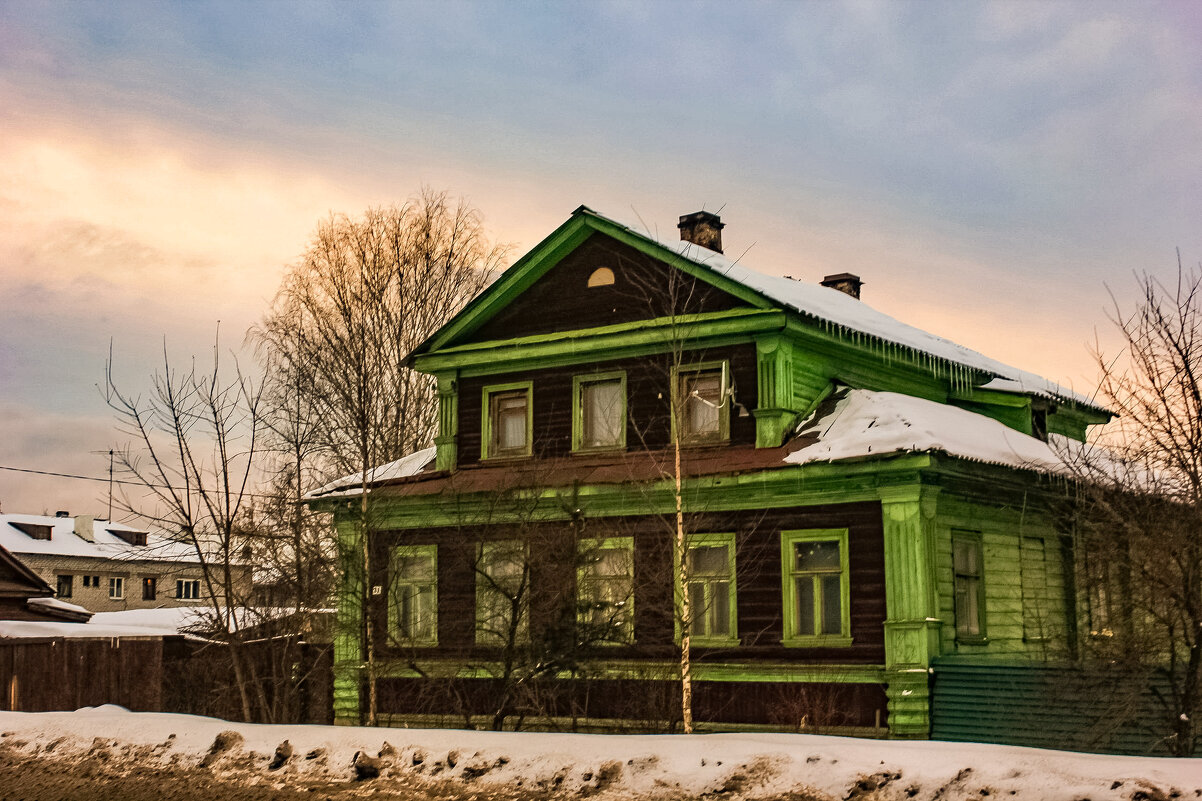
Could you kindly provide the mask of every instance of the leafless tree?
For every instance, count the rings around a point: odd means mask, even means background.
[[[255,334],[271,365],[283,368],[268,375],[269,384],[293,380],[292,366],[303,366],[317,423],[314,442],[327,473],[359,474],[362,478],[358,526],[359,558],[343,560],[358,573],[346,586],[356,586],[360,608],[367,609],[371,555],[366,532],[372,527],[366,489],[370,470],[427,446],[433,437],[438,405],[432,380],[403,366],[405,357],[471,299],[504,261],[507,249],[487,242],[479,213],[462,201],[454,204],[443,194],[426,189],[402,206],[370,209],[359,219],[336,214],[321,223],[308,249],[286,277],[270,313]],[[375,725],[377,704],[374,635],[370,615],[362,615],[362,632],[369,691],[367,723]]]
[[[153,375],[151,390],[146,396],[125,393],[114,383],[111,358],[106,370],[105,398],[118,417],[118,427],[132,442],[115,453],[117,466],[150,496],[132,504],[125,499],[126,510],[150,518],[191,545],[201,565],[204,587],[217,630],[227,643],[244,718],[255,721],[255,710],[269,710],[262,683],[258,681],[239,632],[247,622],[242,612],[250,602],[251,580],[247,563],[252,535],[248,525],[258,461],[262,449],[261,389],[236,368],[229,375],[221,368],[219,344],[215,344],[211,370],[198,370],[194,363],[186,370],[174,368],[164,348],[163,367]]]
[[[1075,518],[1082,564],[1078,579],[1089,610],[1083,624],[1087,653],[1149,681],[1162,707],[1159,735],[1171,754],[1193,755],[1200,734],[1196,721],[1202,710],[1202,272],[1184,270],[1179,262],[1175,282],[1166,283],[1146,274],[1138,276],[1139,298],[1130,309],[1115,301],[1110,316],[1122,339],[1123,350],[1115,357],[1094,349],[1101,372],[1100,397],[1118,415],[1095,448],[1086,449],[1076,461],[1083,473]]]

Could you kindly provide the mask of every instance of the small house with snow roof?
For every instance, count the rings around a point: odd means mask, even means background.
[[[311,493],[310,504],[334,513],[345,570],[336,653],[335,719],[358,723],[372,704],[385,723],[674,728],[681,715],[681,650],[688,644],[692,713],[698,730],[756,727],[921,738],[932,734],[931,680],[943,665],[1023,664],[1071,654],[1076,627],[1071,548],[1054,523],[1061,449],[1110,416],[1085,396],[879,313],[860,299],[860,278],[841,273],[814,284],[761,273],[723,256],[719,216],[702,211],[680,218],[681,241],[665,241],[582,207],[410,355],[409,364],[437,381],[439,429],[431,448]]]

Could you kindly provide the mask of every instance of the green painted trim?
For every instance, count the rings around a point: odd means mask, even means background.
[[[729,570],[728,580],[728,625],[729,635],[704,635],[692,634],[690,640],[692,644],[701,647],[737,647],[740,643],[737,622],[737,590],[736,537],[734,532],[687,533],[685,540],[685,552],[693,548],[720,545],[726,546]],[[681,602],[684,592],[681,582],[682,574],[679,555],[674,546],[673,551],[674,570],[673,581],[677,612],[674,618],[674,632],[675,640],[679,645],[682,636],[681,621]],[[685,575],[686,582],[691,583],[691,578]]]
[[[782,531],[780,535],[783,615],[784,627],[781,644],[792,647],[848,647],[852,645],[850,621],[850,582],[848,529],[814,529]],[[796,572],[793,559],[795,544],[803,542],[838,541],[840,552],[840,582],[841,630],[838,635],[801,632],[801,622],[797,616],[797,600],[794,580]],[[822,594],[821,583],[815,575],[814,588],[815,610],[815,628],[820,624]]]
[[[890,674],[880,665],[846,664],[803,664],[792,662],[716,662],[695,660],[692,666],[693,680],[719,683],[734,682],[762,683],[771,682],[857,684],[884,684]],[[501,661],[473,661],[469,663],[452,658],[422,659],[418,669],[408,660],[396,660],[378,663],[378,676],[391,678],[492,678],[502,674],[504,667]],[[671,660],[619,660],[599,662],[584,662],[576,672],[562,671],[555,675],[559,679],[582,677],[597,679],[636,679],[679,681],[679,663]]]
[[[986,577],[984,563],[984,545],[982,532],[959,529],[952,529],[951,538],[953,553],[953,614],[955,610],[955,597],[958,593],[959,575],[955,569],[954,552],[956,543],[968,543],[975,547],[977,578],[977,591],[978,633],[962,633],[961,628],[962,621],[954,615],[955,638],[958,644],[975,645],[983,645],[989,642],[988,636],[986,600]]]
[[[718,410],[718,436],[688,435],[679,438],[682,446],[703,446],[729,443],[731,392],[729,385],[729,360],[717,360],[692,363],[673,364],[671,371],[671,400],[670,419],[672,440],[676,441],[679,435],[679,429],[686,409],[680,393],[683,375],[719,371],[721,376],[719,382],[721,401]]]
[[[390,646],[395,647],[430,648],[438,645],[439,612],[438,550],[437,545],[417,545],[397,546],[392,549],[387,601],[388,605],[388,624],[387,639]],[[430,586],[432,595],[433,622],[430,628],[433,637],[420,639],[400,637],[396,613],[395,593],[399,584],[397,572],[394,565],[397,558],[412,557],[428,556],[432,560],[433,574],[427,582]]]
[[[588,615],[591,608],[598,605],[598,599],[585,597],[586,589],[593,578],[589,571],[589,565],[585,561],[588,553],[606,550],[622,550],[628,553],[630,592],[623,614],[624,622],[617,633],[621,639],[609,640],[595,644],[617,646],[631,644],[635,641],[635,586],[634,542],[631,536],[623,537],[593,538],[580,539],[577,544],[577,552],[581,557],[581,563],[577,568],[577,623],[583,627],[589,625]]]
[[[627,373],[623,370],[586,374],[580,374],[573,377],[572,415],[572,435],[571,448],[573,453],[588,453],[624,451],[627,443]],[[582,447],[583,435],[583,412],[581,397],[583,386],[590,383],[601,383],[616,380],[620,382],[620,395],[621,403],[619,415],[619,442],[613,445],[586,447]]]
[[[481,412],[481,461],[496,461],[526,458],[532,456],[533,416],[533,382],[529,380],[483,386]],[[520,453],[491,454],[493,420],[490,401],[492,395],[521,390],[526,391],[526,418],[524,451]]]
[[[757,333],[783,330],[787,316],[779,309],[736,309],[727,311],[656,318],[626,323],[525,337],[468,344],[414,357],[414,368],[422,372],[433,373],[455,369],[470,377],[515,371],[537,367],[560,366],[669,352],[686,342],[692,347],[707,348],[729,343],[740,342]]]
[[[452,471],[457,466],[458,420],[458,398],[457,375],[455,371],[447,371],[437,375],[438,407],[438,433],[434,439],[436,450],[436,469],[444,471]]]
[[[475,582],[476,617],[474,633],[475,644],[482,646],[504,646],[509,644],[508,638],[501,636],[497,633],[488,631],[486,627],[488,596],[493,590],[483,578],[490,577],[491,558],[495,558],[495,553],[503,548],[521,552],[523,572],[528,571],[529,557],[527,544],[520,540],[491,540],[477,543],[477,561],[473,574]],[[521,597],[519,603],[517,630],[515,634],[515,643],[529,643],[529,620],[528,597]],[[503,594],[497,594],[505,602],[509,601]]]

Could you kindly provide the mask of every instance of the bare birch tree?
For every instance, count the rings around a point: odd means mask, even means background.
[[[376,724],[376,667],[371,616],[367,614],[372,566],[367,533],[371,527],[367,488],[371,469],[427,446],[435,434],[437,402],[432,379],[404,367],[404,358],[476,294],[505,259],[506,248],[487,242],[479,213],[462,201],[454,205],[444,194],[426,189],[402,206],[370,209],[359,219],[336,214],[321,223],[307,251],[286,277],[272,309],[255,335],[270,357],[269,363],[303,365],[310,382],[321,458],[328,471],[362,476],[359,510],[357,576],[349,583],[357,586],[368,687],[368,724]],[[269,382],[289,380],[287,372],[269,375]]]

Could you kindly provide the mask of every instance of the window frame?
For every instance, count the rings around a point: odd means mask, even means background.
[[[575,375],[573,379],[572,414],[572,431],[571,452],[576,453],[591,453],[625,451],[627,444],[627,416],[628,412],[627,375],[625,369],[607,372]],[[617,380],[620,384],[619,440],[617,444],[597,446],[584,446],[584,410],[582,402],[582,392],[586,384],[611,382]]]
[[[675,364],[671,370],[671,407],[670,411],[671,437],[673,442],[679,441],[682,446],[699,446],[727,444],[730,440],[730,415],[731,401],[730,394],[724,380],[729,374],[729,360],[724,359],[691,363]],[[718,407],[718,432],[716,436],[710,435],[682,434],[680,430],[685,418],[681,395],[681,379],[688,374],[704,373],[716,370],[719,374],[719,391],[721,395],[721,403]],[[678,419],[677,410],[681,412]]]
[[[438,545],[433,543],[423,544],[393,546],[389,557],[387,593],[385,597],[387,607],[386,640],[390,647],[399,647],[429,648],[438,646],[439,612],[439,586]],[[431,558],[432,577],[428,580],[431,587],[431,604],[433,612],[433,620],[430,629],[431,634],[429,638],[413,638],[399,636],[396,614],[395,594],[398,584],[398,577],[394,561],[399,557],[422,556],[427,555]]]
[[[196,579],[176,578],[176,592],[175,599],[180,600],[200,600],[200,580]]]
[[[630,535],[619,537],[591,538],[577,540],[577,555],[581,556],[586,553],[607,550],[623,550],[628,553],[630,590],[627,600],[626,619],[619,631],[621,638],[602,641],[594,644],[602,646],[615,647],[631,645],[635,643],[635,581],[636,577],[634,539]],[[581,560],[577,566],[576,579],[577,624],[587,625],[589,611],[595,601],[589,604],[589,609],[585,607],[586,600],[583,590],[590,580],[588,564]]]
[[[845,528],[832,529],[814,529],[786,530],[781,532],[781,569],[783,613],[782,620],[782,645],[793,647],[849,647],[854,643],[851,630],[849,530]],[[840,618],[841,632],[837,634],[801,633],[798,617],[795,579],[798,574],[812,572],[794,570],[794,547],[797,543],[835,541],[839,544],[840,562]],[[815,625],[820,618],[819,604],[815,602]],[[817,600],[821,593],[821,583],[818,582]]]
[[[1022,606],[1023,641],[1037,643],[1047,642],[1051,640],[1051,623],[1049,617],[1051,613],[1052,599],[1049,590],[1049,575],[1047,553],[1048,542],[1043,536],[1024,535],[1020,537],[1020,583]],[[1029,558],[1028,553],[1034,549],[1038,542],[1038,558]],[[1031,566],[1037,568],[1038,575],[1034,576],[1029,575]],[[1037,584],[1033,579],[1042,579]]]
[[[692,547],[712,547],[716,545],[726,546],[729,567],[728,584],[728,623],[729,635],[701,635],[693,633],[689,636],[691,644],[707,647],[732,647],[740,644],[737,623],[737,591],[736,536],[734,532],[706,532],[685,535],[685,558]],[[686,578],[686,586],[682,586],[681,581],[680,556],[674,546],[674,586],[677,598],[677,612],[674,625],[676,641],[680,642],[682,638],[682,624],[679,613],[680,601],[687,589],[687,584],[691,582],[691,575]]]
[[[969,530],[953,529],[951,533],[952,605],[954,629],[956,642],[962,644],[987,644],[988,638],[986,600],[986,582],[984,558],[983,532]],[[961,574],[957,569],[955,554],[957,541],[972,545],[975,550],[977,572],[975,576],[963,575],[976,579],[977,613],[977,633],[962,632],[962,623],[958,608],[958,599],[960,594]]]
[[[108,576],[108,598],[111,600],[125,600],[124,589],[124,577],[118,576]]]
[[[56,574],[56,590],[55,597],[60,598],[69,598],[73,597],[74,581],[74,574]],[[65,586],[66,592],[62,592]]]
[[[529,642],[529,605],[530,579],[529,550],[526,543],[520,540],[508,539],[482,541],[477,544],[475,570],[474,568],[476,613],[474,639],[475,645],[493,647],[510,645],[508,638],[483,627],[485,616],[488,594],[495,592],[499,598],[509,601],[507,597],[493,586],[496,582],[487,569],[489,562],[488,552],[493,549],[510,548],[521,552],[522,579],[525,583],[522,588],[523,596],[519,598],[518,623],[514,644]]]
[[[533,407],[533,380],[528,380],[494,385],[486,385],[482,391],[481,420],[481,461],[488,461],[528,458],[532,455]],[[492,438],[495,422],[492,418],[491,401],[492,396],[504,393],[524,391],[526,395],[526,410],[525,443],[522,452],[509,452],[498,454],[491,454]]]
[[[142,595],[142,600],[147,601],[152,601],[157,600],[157,577],[153,576],[143,576],[141,581]]]

